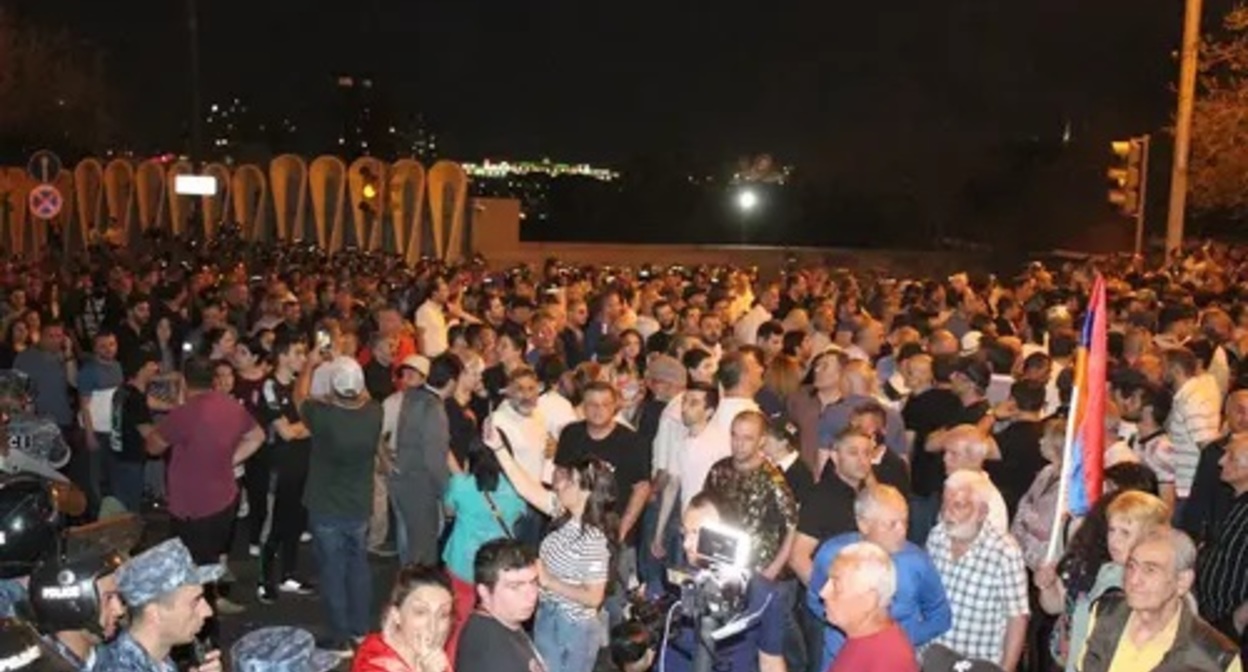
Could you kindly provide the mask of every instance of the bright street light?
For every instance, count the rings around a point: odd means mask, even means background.
[[[758,196],[752,189],[743,189],[737,194],[736,199],[737,206],[744,212],[749,212],[755,209],[759,202]]]

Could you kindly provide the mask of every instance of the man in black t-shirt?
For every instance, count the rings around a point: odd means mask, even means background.
[[[499,359],[498,363],[485,369],[482,374],[482,385],[489,398],[489,406],[491,410],[497,408],[504,399],[510,373],[525,364],[524,357],[527,338],[523,329],[508,325],[498,331],[496,349]]]
[[[306,528],[307,516],[302,500],[310,463],[310,433],[299,416],[295,390],[300,374],[310,377],[312,372],[303,370],[307,361],[307,347],[305,342],[283,338],[274,342],[273,355],[276,361],[274,372],[262,383],[259,408],[261,423],[267,432],[272,468],[277,472],[270,533],[260,553],[260,575],[257,599],[268,604],[276,600],[279,591],[306,594],[312,591],[308,585],[294,576],[297,560],[299,540]],[[281,560],[281,582],[276,561],[280,550]],[[264,525],[263,514],[253,524]]]
[[[831,455],[820,478],[800,503],[796,535],[789,560],[789,565],[804,584],[809,580],[814,553],[820,543],[834,535],[857,530],[857,521],[852,507],[862,485],[871,475],[871,460],[875,447],[874,438],[866,435],[851,427],[845,427],[833,440],[830,450]]]
[[[1005,405],[1010,417],[1011,423],[994,436],[1003,459],[989,461],[985,466],[986,471],[1003,496],[1012,521],[1020,500],[1031,486],[1037,475],[1048,463],[1041,453],[1040,445],[1044,432],[1044,422],[1041,418],[1045,402],[1045,385],[1041,382],[1024,380],[1014,383],[1011,389],[1010,398]]]
[[[583,398],[585,420],[569,424],[561,432],[555,456],[555,466],[565,469],[588,457],[597,457],[613,466],[616,489],[616,509],[620,516],[620,540],[627,539],[635,526],[650,494],[649,474],[652,450],[650,446],[639,440],[635,431],[617,422],[618,397],[616,389],[608,383],[596,381],[587,385]]]
[[[945,475],[943,459],[940,453],[927,450],[929,437],[937,432],[960,424],[965,413],[962,401],[952,388],[951,380],[958,363],[957,356],[939,354],[931,359],[933,386],[912,396],[903,408],[902,415],[907,432],[914,434],[910,458],[912,496],[910,500],[910,527],[907,538],[921,547],[935,523],[939,510]]]
[[[853,506],[859,491],[872,475],[872,460],[876,447],[876,438],[862,433],[851,425],[841,430],[835,437],[830,448],[831,458],[827,460],[821,477],[800,503],[797,530],[788,564],[803,586],[809,587],[815,553],[821,543],[834,536],[859,529]],[[825,623],[808,609],[801,609],[798,614],[806,652],[822,651]],[[819,658],[811,655],[811,662],[816,664]]]
[[[637,536],[632,532],[637,529],[651,491],[649,476],[653,447],[642,441],[634,430],[616,421],[619,402],[617,389],[606,382],[596,381],[586,386],[582,404],[585,420],[569,424],[561,431],[554,460],[557,468],[565,470],[590,457],[601,459],[614,467],[615,495],[615,509],[620,518],[618,537],[621,547],[615,563],[616,581],[611,581],[609,606],[612,610],[618,604],[624,588],[637,569],[637,550],[634,544]]]
[[[147,453],[145,442],[155,426],[147,400],[147,390],[150,383],[159,372],[159,358],[151,348],[138,348],[122,361],[127,383],[114,394],[112,431],[110,439],[109,482],[111,496],[118,500],[130,512],[139,514],[142,500]]]
[[[904,495],[908,495],[910,491],[910,481],[908,468],[903,458],[889,449],[884,440],[884,432],[887,416],[884,407],[879,403],[872,401],[860,405],[851,413],[849,426],[866,435],[873,438],[875,445],[872,450],[871,470],[877,483],[892,486]]]
[[[963,407],[958,424],[966,424],[977,425],[984,434],[991,433],[995,420],[991,416],[991,405],[986,396],[986,391],[991,378],[991,370],[986,363],[974,357],[962,357],[959,362],[950,380],[953,391],[958,395]]]
[[[538,596],[538,578],[537,557],[530,547],[511,539],[497,539],[483,545],[478,551],[474,561],[475,587],[479,603],[478,609],[468,619],[458,636],[454,669],[458,672],[548,672],[533,643],[524,630],[524,625],[535,613]]]
[[[137,357],[140,349],[151,347],[154,351],[156,347],[155,337],[151,325],[151,308],[150,299],[145,295],[135,293],[131,295],[127,301],[126,317],[117,327],[115,332],[118,342],[119,357],[123,362],[130,358]]]

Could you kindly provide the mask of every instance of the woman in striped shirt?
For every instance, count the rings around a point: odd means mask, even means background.
[[[520,495],[536,508],[555,519],[540,547],[538,568],[541,593],[534,634],[535,644],[549,672],[592,672],[603,637],[599,618],[610,574],[611,559],[618,533],[618,515],[614,512],[615,489],[613,467],[596,457],[581,460],[556,475],[553,490],[549,490],[520,467],[506,447],[506,442],[487,420],[484,432],[486,444],[494,450],[506,475]]]

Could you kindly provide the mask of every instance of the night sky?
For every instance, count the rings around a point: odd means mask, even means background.
[[[616,162],[637,151],[674,150],[723,157],[765,150],[798,163],[827,158],[827,153],[902,150],[919,136],[941,135],[948,139],[1058,134],[1069,119],[1076,134],[1109,126],[1132,132],[1161,126],[1170,112],[1171,54],[1181,33],[1182,0],[893,0],[889,2],[579,2],[568,0],[530,2],[382,0],[200,0],[204,89],[208,98],[239,92],[267,109],[325,86],[330,72],[372,73],[405,109],[422,110],[456,154],[565,157]],[[105,47],[110,71],[133,109],[160,126],[174,123],[188,104],[184,4],[181,0],[127,0],[115,2],[5,0],[27,4]],[[1211,18],[1219,12],[1216,0],[1206,10]]]
[[[879,189],[893,179],[939,199],[984,174],[998,173],[1020,145],[1058,143],[1068,124],[1072,138],[1062,151],[1077,155],[1102,202],[1108,140],[1138,133],[1161,134],[1171,115],[1183,0],[893,0],[885,2],[663,2],[350,0],[200,0],[205,100],[240,94],[271,114],[296,101],[318,101],[338,71],[372,75],[403,111],[421,111],[440,138],[442,154],[461,159],[543,157],[620,165],[643,155],[677,157],[723,166],[741,156],[762,152],[852,188]],[[2,0],[61,23],[104,47],[110,74],[139,127],[177,138],[189,103],[183,0]],[[1206,30],[1213,30],[1231,0],[1206,0]]]

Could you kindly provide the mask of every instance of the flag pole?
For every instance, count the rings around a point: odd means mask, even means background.
[[[1056,558],[1058,545],[1062,535],[1064,519],[1067,507],[1067,494],[1073,467],[1072,453],[1073,449],[1077,405],[1080,391],[1079,385],[1073,386],[1066,422],[1066,430],[1062,456],[1061,473],[1057,498],[1047,551],[1045,558],[1045,564],[1052,563]]]

